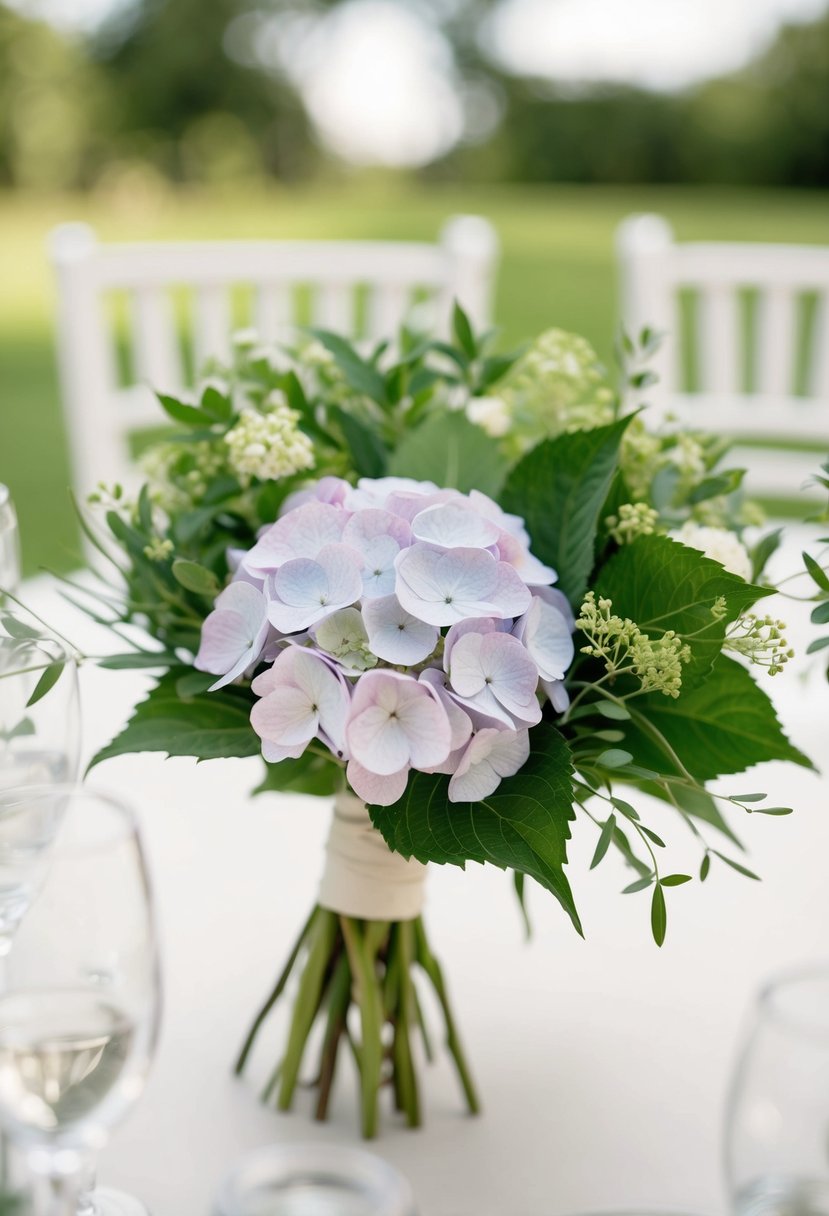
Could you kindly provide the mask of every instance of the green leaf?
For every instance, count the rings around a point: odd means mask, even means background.
[[[637,811],[631,804],[626,801],[614,796],[611,800],[613,806],[621,812],[627,818],[633,821],[639,821],[640,817]]]
[[[700,867],[700,872],[699,876],[701,882],[705,882],[710,872],[710,855],[706,852],[702,860]]]
[[[722,775],[736,773],[765,760],[786,760],[811,768],[811,761],[789,742],[780,726],[772,703],[741,664],[724,656],[719,656],[708,679],[701,685],[673,699],[656,693],[637,699],[633,724],[626,731],[626,741],[637,762],[663,772],[679,772],[650,731],[659,731],[687,770],[700,782]]]
[[[541,443],[526,455],[510,473],[500,501],[505,509],[523,517],[530,535],[533,554],[557,570],[559,587],[576,607],[580,605],[594,561],[594,546],[603,507],[616,471],[620,442],[633,414],[607,426],[565,434]]]
[[[181,666],[165,673],[143,701],[138,704],[123,730],[93,757],[90,768],[114,756],[149,751],[163,752],[170,756],[194,756],[202,760],[227,756],[240,757],[259,754],[260,742],[250,726],[251,695],[246,690],[231,688],[181,699],[177,690],[177,681],[193,669]]]
[[[220,587],[216,575],[210,570],[194,561],[179,558],[172,563],[172,573],[177,582],[187,590],[206,597],[213,598],[219,593]]]
[[[200,402],[200,407],[203,412],[218,423],[229,423],[233,417],[234,412],[230,398],[221,392],[213,385],[208,385],[203,391]]]
[[[522,352],[518,351],[507,355],[489,357],[484,360],[479,383],[477,387],[477,394],[481,395],[485,393],[505,375],[517,361]]]
[[[758,814],[762,814],[777,817],[787,816],[793,813],[793,808],[787,807],[774,806],[772,807],[759,807],[753,808],[753,813]]]
[[[387,402],[384,377],[358,354],[351,344],[339,335],[323,329],[311,329],[312,333],[331,354],[351,387],[357,392],[384,406]]]
[[[34,689],[26,703],[26,708],[31,707],[45,697],[58,681],[65,665],[65,659],[53,663],[44,669]]]
[[[664,892],[661,885],[657,883],[654,888],[651,906],[651,924],[654,941],[660,948],[663,944],[665,939],[667,923],[667,912]]]
[[[614,814],[611,814],[605,822],[602,828],[590,866],[591,870],[597,867],[606,855],[613,838],[617,822]]]
[[[265,764],[265,776],[261,783],[252,791],[254,795],[266,792],[291,792],[323,797],[331,796],[343,788],[344,781],[343,770],[333,757],[329,759],[307,749],[299,758]]]
[[[630,714],[627,708],[623,705],[618,703],[602,700],[595,703],[593,707],[604,717],[613,720],[622,721],[626,721],[630,719]]]
[[[824,624],[829,623],[829,601],[817,605],[811,614],[811,621],[815,624]]]
[[[777,550],[782,542],[784,529],[780,527],[771,531],[762,537],[750,552],[752,564],[752,580],[756,581],[763,572],[770,558]]]
[[[596,760],[596,764],[602,767],[613,769],[624,767],[632,761],[633,757],[631,753],[625,750],[616,748],[610,748],[601,753]]]
[[[630,884],[623,890],[622,894],[628,894],[637,893],[648,888],[653,885],[654,877],[652,874],[648,874]]]
[[[806,652],[808,654],[812,654],[824,649],[829,646],[829,636],[813,640],[808,646]]]
[[[357,475],[373,478],[380,478],[385,472],[388,455],[387,450],[377,434],[368,426],[338,406],[330,407],[329,414],[339,425],[349,449]]]
[[[42,636],[40,631],[17,618],[9,614],[3,614],[0,617],[0,622],[10,637],[16,640],[30,639]]]
[[[705,479],[696,486],[689,496],[689,501],[693,504],[697,504],[711,498],[732,493],[739,487],[747,470],[739,469],[733,469],[726,472]]]
[[[184,403],[169,395],[158,393],[156,395],[163,409],[171,419],[190,428],[201,428],[215,420],[209,414],[197,407]]]
[[[150,653],[143,651],[136,651],[107,656],[97,661],[97,666],[104,669],[113,670],[148,669],[169,667],[181,662],[174,654],[161,651]]]
[[[692,876],[683,874],[672,874],[660,879],[660,885],[663,887],[674,887],[682,885],[688,882],[692,881]]]
[[[664,848],[666,847],[665,843],[657,833],[643,824],[640,824],[640,831],[659,848]]]
[[[434,481],[438,486],[457,489],[466,494],[474,488],[493,497],[498,495],[509,466],[497,442],[459,412],[431,413],[422,424],[406,433],[389,460],[388,474]]]
[[[809,553],[804,551],[802,555],[804,563],[813,580],[821,590],[829,592],[829,578],[826,573],[820,565]]]
[[[672,629],[686,640],[691,650],[691,661],[683,667],[683,693],[706,677],[722,645],[727,625],[758,599],[772,593],[772,589],[757,587],[732,574],[696,550],[662,536],[651,535],[640,537],[614,554],[600,573],[595,589],[597,597],[610,597],[615,614],[632,619],[646,635],[657,637]],[[712,615],[712,607],[719,598],[725,599],[725,613],[719,620]]]
[[[524,927],[526,940],[530,940],[532,936],[532,926],[527,905],[526,894],[526,875],[518,871],[513,871],[513,884],[515,893],[519,906]]]
[[[493,864],[529,875],[555,895],[581,934],[581,925],[564,869],[571,822],[574,818],[571,763],[569,749],[558,731],[544,722],[531,732],[531,754],[525,766],[514,776],[503,781],[493,795],[478,803],[453,803],[448,800],[448,777],[412,772],[404,796],[391,807],[369,806],[372,821],[393,850],[421,861],[464,866],[467,861]]]
[[[711,853],[731,868],[741,875],[754,881],[761,881],[758,875],[744,866],[725,855],[715,850],[710,850]]]
[[[459,345],[470,360],[474,360],[478,353],[478,348],[470,322],[465,312],[456,300],[453,309],[453,333]]]

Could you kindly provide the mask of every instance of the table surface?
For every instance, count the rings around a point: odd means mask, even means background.
[[[552,897],[535,885],[528,893],[534,936],[526,943],[509,878],[492,867],[431,868],[426,917],[434,947],[442,959],[485,1107],[481,1117],[468,1118],[448,1060],[422,1066],[425,1128],[408,1132],[386,1105],[377,1151],[410,1177],[423,1216],[556,1216],[560,1213],[644,1208],[716,1214],[726,1209],[721,1167],[722,1119],[728,1079],[754,995],[763,978],[780,968],[824,958],[829,915],[827,783],[813,772],[773,763],[756,779],[732,779],[724,788],[759,788],[797,809],[788,819],[756,817],[740,825],[762,883],[749,882],[719,865],[703,888],[696,882],[670,893],[668,939],[662,951],[650,939],[648,895],[620,896],[631,876],[613,855],[589,873],[597,831],[586,821],[576,823],[568,871],[582,915],[587,940],[579,939]],[[161,1044],[146,1093],[101,1157],[100,1178],[141,1195],[156,1216],[206,1216],[221,1177],[241,1155],[271,1141],[356,1142],[356,1094],[350,1059],[342,1061],[328,1125],[311,1122],[309,1095],[302,1094],[296,1113],[282,1116],[260,1104],[258,1092],[276,1055],[288,1010],[283,1006],[244,1080],[233,1079],[230,1066],[250,1019],[272,983],[314,899],[331,808],[326,801],[294,796],[248,796],[260,773],[256,759],[207,763],[142,755],[113,759],[94,773],[95,783],[129,797],[139,808],[153,871],[163,937],[166,1009]],[[110,738],[140,695],[146,676],[87,667],[81,674],[85,756]],[[818,761],[826,750],[829,691],[814,662],[807,672],[769,682],[790,735]],[[100,634],[65,604],[50,581],[38,578],[24,589],[29,604],[82,645],[100,646]],[[699,865],[692,838],[658,807],[650,821],[670,838],[676,864]]]

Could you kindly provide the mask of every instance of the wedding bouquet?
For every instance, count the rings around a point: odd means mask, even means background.
[[[137,499],[103,486],[84,527],[118,574],[97,615],[133,642],[103,665],[163,670],[122,731],[93,761],[145,749],[206,759],[262,754],[265,775],[257,791],[292,791],[336,798],[320,898],[240,1054],[240,1069],[262,1024],[296,972],[294,1007],[285,1052],[266,1091],[283,1110],[291,1105],[310,1034],[323,1025],[316,1115],[324,1118],[340,1047],[351,1044],[360,1074],[362,1131],[376,1133],[379,1089],[387,1081],[410,1126],[421,1121],[412,1037],[432,1052],[417,987],[425,976],[435,988],[468,1106],[479,1106],[441,973],[421,918],[425,865],[489,863],[512,872],[522,908],[527,877],[551,891],[578,932],[582,927],[566,869],[568,844],[577,815],[597,834],[591,869],[616,848],[631,872],[625,893],[648,892],[652,933],[660,946],[666,933],[666,893],[695,877],[671,867],[668,847],[644,816],[675,815],[699,844],[699,881],[719,862],[751,878],[726,812],[786,814],[759,794],[712,791],[709,782],[771,759],[810,763],[787,739],[751,668],[776,674],[790,657],[781,622],[750,609],[773,591],[761,581],[778,535],[745,543],[760,516],[740,495],[741,470],[722,469],[723,443],[676,426],[651,431],[639,405],[652,381],[646,364],[657,337],[623,341],[621,384],[614,389],[585,340],[553,330],[513,355],[493,354],[457,307],[451,343],[403,332],[394,351],[384,346],[366,355],[337,335],[318,330],[285,348],[261,346],[253,334],[238,335],[232,364],[212,367],[193,401],[159,397],[177,431],[144,453],[145,482]]]

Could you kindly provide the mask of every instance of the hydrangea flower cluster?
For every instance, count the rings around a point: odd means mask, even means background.
[[[250,716],[268,762],[300,757],[309,746],[323,746],[347,764],[347,779],[357,795],[374,804],[390,805],[403,795],[411,769],[449,774],[450,801],[477,801],[490,795],[504,778],[518,772],[530,754],[529,729],[540,721],[545,698],[560,712],[568,703],[562,680],[573,658],[573,618],[566,598],[552,586],[557,574],[533,555],[524,523],[475,490],[468,495],[403,478],[361,479],[355,488],[340,478],[328,477],[287,499],[280,518],[261,532],[252,550],[233,554],[235,574],[204,623],[196,667],[219,677],[211,688],[219,688],[267,664],[251,682],[258,699]]]

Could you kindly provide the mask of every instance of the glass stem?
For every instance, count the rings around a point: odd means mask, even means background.
[[[37,1216],[76,1216],[78,1199],[81,1183],[78,1175],[57,1171],[38,1180],[35,1189],[36,1202],[34,1211]]]

